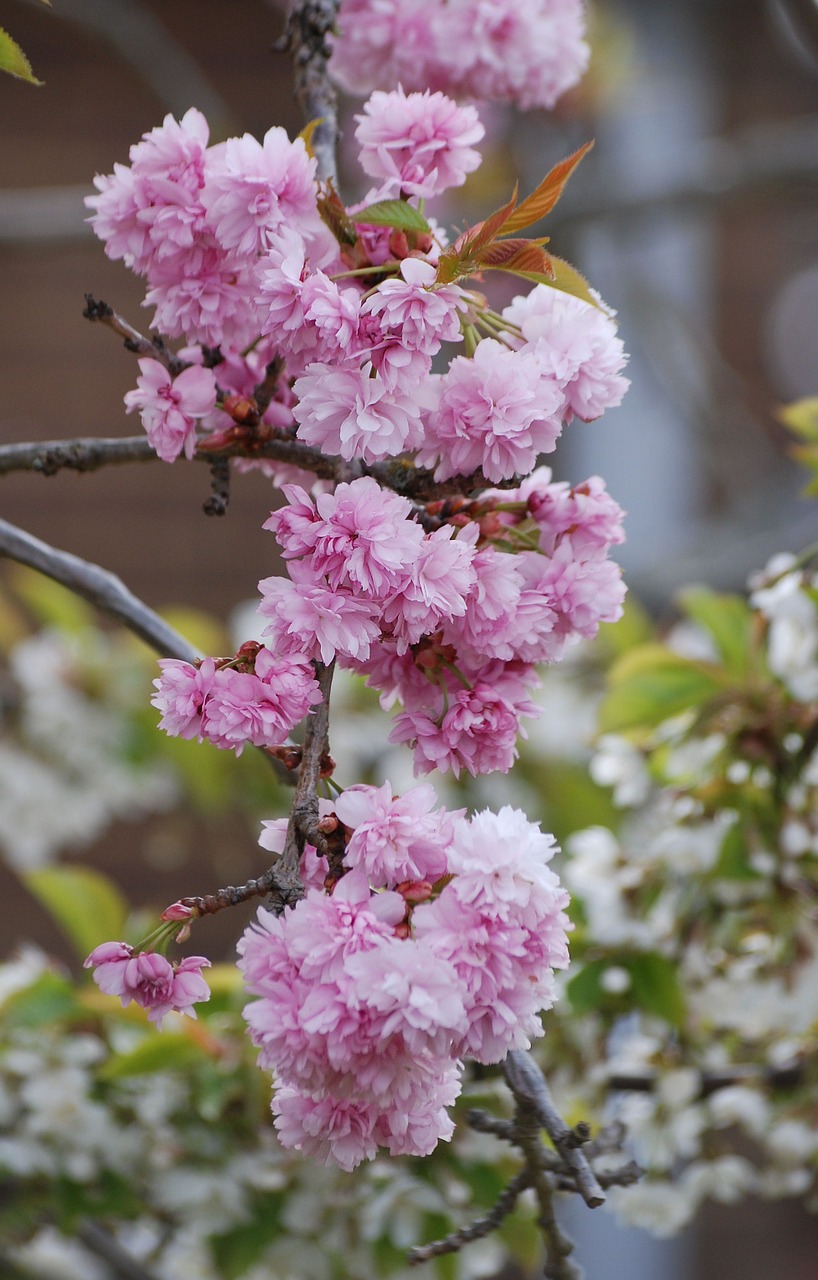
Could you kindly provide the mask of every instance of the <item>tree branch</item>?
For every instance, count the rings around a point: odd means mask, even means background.
[[[71,553],[59,550],[4,520],[0,520],[0,555],[30,567],[62,584],[126,627],[161,655],[192,662],[201,655],[192,645],[145,603],[134,596],[116,575]]]
[[[115,1238],[95,1223],[85,1219],[80,1225],[77,1231],[77,1237],[90,1252],[105,1262],[119,1280],[155,1280],[155,1274],[149,1271],[121,1246]]]
[[[174,377],[188,367],[188,363],[182,360],[167,348],[162,338],[158,336],[147,338],[127,322],[104,301],[97,300],[90,294],[85,294],[86,305],[83,311],[83,316],[93,322],[101,323],[123,338],[125,347],[138,355],[151,357],[165,365]]]
[[[317,160],[317,177],[337,184],[336,148],[338,136],[337,95],[326,71],[331,52],[328,38],[335,25],[340,0],[300,0],[290,12],[284,34],[275,46],[277,50],[292,55],[295,75],[295,95],[307,122],[319,121],[312,138],[312,147]]]
[[[145,435],[113,438],[78,437],[74,439],[0,445],[0,475],[21,471],[33,471],[51,477],[62,470],[90,472],[112,465],[152,462],[160,460]],[[313,473],[319,478],[338,481],[348,478],[349,463],[337,456],[328,455],[293,438],[276,437],[271,435],[261,440],[237,433],[237,438],[214,449],[199,447],[193,460],[211,465],[215,460],[237,458],[285,463]],[[478,471],[466,476],[455,476],[444,482],[436,482],[431,471],[415,466],[410,460],[395,458],[361,467],[360,474],[372,476],[383,486],[414,501],[433,501],[454,495],[467,495],[488,488],[511,488],[517,481],[491,483]]]
[[[604,1203],[606,1197],[581,1147],[591,1136],[586,1126],[583,1130],[569,1128],[558,1113],[541,1070],[529,1053],[517,1050],[509,1052],[503,1067],[505,1077],[518,1105],[533,1110],[540,1125],[548,1134],[554,1146],[576,1182],[577,1188],[588,1206],[594,1208]]]

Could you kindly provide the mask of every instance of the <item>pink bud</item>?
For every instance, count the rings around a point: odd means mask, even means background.
[[[198,914],[193,907],[178,900],[163,911],[160,918],[164,921],[185,921],[196,917]]]

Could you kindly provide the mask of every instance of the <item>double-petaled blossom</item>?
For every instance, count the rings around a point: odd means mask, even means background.
[[[472,820],[436,807],[434,792],[427,784],[395,798],[387,785],[351,787],[336,800],[336,812],[346,829],[345,864],[353,868],[326,893],[310,887],[302,901],[279,917],[263,910],[238,945],[247,991],[257,997],[244,1011],[263,1066],[277,1075],[273,1109],[281,1143],[348,1170],[383,1147],[393,1154],[426,1155],[453,1131],[446,1109],[459,1094],[460,1056],[467,1053],[484,1062],[499,1061],[509,1049],[526,1045],[542,1031],[536,1012],[554,1002],[553,969],[567,963],[565,895],[548,864],[555,841],[514,809],[476,815]]]
[[[159,726],[171,736],[206,739],[222,749],[234,749],[239,756],[247,743],[259,747],[276,746],[285,742],[290,732],[322,698],[309,660],[300,653],[273,653],[261,647],[255,658],[253,670],[240,669],[225,662],[218,666],[212,658],[205,658],[198,666],[184,661],[167,659],[160,662],[162,673],[154,683],[155,691],[150,701],[162,714]]]
[[[531,472],[540,453],[553,451],[562,428],[564,398],[556,385],[544,376],[535,354],[525,351],[515,352],[493,338],[480,342],[472,358],[456,356],[438,387],[438,402],[427,416],[425,437],[419,451],[419,460],[425,465],[436,465],[435,476],[439,480],[480,470],[489,480],[498,481]]]
[[[356,117],[357,125],[355,136],[360,146],[359,157],[362,168],[370,176],[384,182],[393,195],[404,194],[424,198],[463,184],[467,175],[479,166],[481,157],[472,145],[482,140],[485,131],[473,106],[460,106],[442,93],[405,93],[400,88],[394,92],[374,92],[364,106],[364,113]]]
[[[137,380],[137,388],[125,394],[126,411],[138,410],[150,443],[163,461],[172,462],[183,453],[191,459],[196,446],[196,423],[215,409],[217,392],[215,375],[212,370],[194,364],[174,377],[163,364],[151,357],[138,360],[141,375]]]
[[[93,977],[102,992],[120,997],[123,1007],[127,1007],[132,1001],[148,1011],[148,1019],[160,1027],[165,1016],[172,1011],[196,1018],[195,1004],[209,1001],[211,991],[201,973],[202,968],[209,967],[210,961],[204,957],[190,956],[173,966],[164,956],[151,951],[134,953],[134,949],[122,942],[107,942],[97,947],[85,960],[84,967],[94,969]]]
[[[567,419],[574,415],[585,420],[596,419],[607,409],[620,403],[630,382],[620,373],[626,362],[622,340],[617,337],[614,320],[602,307],[540,284],[524,296],[518,296],[502,313],[504,318],[521,329],[524,349],[535,355],[546,378],[558,387],[564,398],[564,412]]]
[[[420,0],[408,6],[404,0],[342,0],[330,69],[342,86],[354,95],[400,83],[408,90],[441,90],[459,97],[509,100],[525,110],[535,107],[552,108],[559,97],[579,80],[588,62],[589,50],[585,40],[585,7],[580,0],[520,0],[512,6],[507,0]]]

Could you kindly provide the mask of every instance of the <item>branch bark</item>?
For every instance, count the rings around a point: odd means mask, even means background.
[[[335,25],[340,0],[302,0],[291,9],[285,31],[275,48],[292,56],[295,75],[295,94],[307,122],[319,121],[312,138],[312,147],[317,160],[317,177],[337,185],[336,151],[338,135],[337,96],[328,74],[327,66],[331,52],[328,38]]]
[[[132,593],[116,575],[98,565],[70,553],[55,548],[4,520],[0,520],[0,555],[32,568],[65,586],[126,627],[161,655],[191,662],[200,656],[199,651],[147,605]]]

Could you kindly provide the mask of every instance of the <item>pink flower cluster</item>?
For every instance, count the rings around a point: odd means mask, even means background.
[[[553,970],[567,965],[567,898],[549,864],[555,841],[511,807],[471,818],[437,808],[434,790],[425,784],[396,799],[388,785],[349,787],[334,804],[346,832],[345,873],[329,893],[315,885],[296,906],[279,917],[263,909],[238,944],[247,992],[257,997],[244,1011],[262,1066],[274,1072],[277,1084],[273,1107],[281,1143],[349,1170],[384,1146],[392,1154],[426,1155],[453,1131],[446,1109],[459,1094],[460,1058],[467,1055],[483,1063],[499,1062],[511,1048],[525,1047],[543,1031],[537,1012],[554,1002]]]
[[[211,992],[201,973],[202,968],[211,966],[205,957],[189,956],[174,966],[162,955],[151,951],[134,954],[133,948],[122,942],[106,942],[97,947],[85,960],[84,968],[94,968],[93,979],[103,993],[119,997],[124,1008],[133,1002],[148,1011],[148,1019],[159,1027],[167,1013],[178,1012],[196,1018],[194,1004],[209,1001]]]
[[[581,0],[457,0],[355,0],[342,0],[331,70],[348,93],[359,94],[400,83],[410,89],[430,88],[484,100],[499,99],[511,100],[524,109],[553,106],[557,99],[577,82],[587,65],[588,48],[585,42],[585,7]]]
[[[235,659],[218,661],[207,657],[198,665],[175,659],[160,659],[161,675],[154,683],[155,690],[151,702],[162,714],[159,727],[171,736],[204,739],[223,749],[234,749],[239,756],[245,745],[271,747],[283,744],[291,731],[322,698],[309,661],[298,653],[276,654],[252,642],[242,647]]]
[[[537,714],[528,692],[538,683],[533,663],[558,660],[568,643],[596,633],[599,623],[620,617],[624,591],[618,567],[606,557],[609,547],[622,541],[621,511],[597,476],[575,489],[550,482],[550,472],[542,468],[519,489],[486,494],[479,505],[481,519],[464,516],[425,533],[409,500],[384,490],[369,476],[343,484],[313,500],[300,486],[283,486],[288,505],[272,514],[264,527],[274,531],[288,566],[288,577],[271,577],[259,583],[267,644],[279,654],[303,655],[327,663],[335,659],[366,675],[388,705],[398,697],[405,708],[397,717],[392,737],[414,747],[416,769],[479,773],[509,769],[515,758],[521,717]]]

